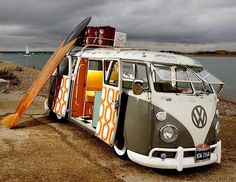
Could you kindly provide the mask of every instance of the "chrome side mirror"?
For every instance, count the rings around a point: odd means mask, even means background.
[[[143,80],[134,80],[132,88],[134,94],[137,95],[141,95],[143,90],[142,86],[143,84]]]

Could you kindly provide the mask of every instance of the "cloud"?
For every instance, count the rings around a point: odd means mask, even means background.
[[[169,44],[176,45],[192,45],[188,48],[193,48],[200,49],[202,44],[205,49],[209,44],[209,50],[213,47],[229,47],[226,45],[234,45],[236,41],[236,24],[233,22],[236,15],[236,2],[233,0],[216,0],[212,1],[208,0],[177,0],[173,1],[157,0],[133,0],[129,1],[123,0],[67,0],[10,0],[6,1],[0,0],[0,49],[24,49],[25,43],[31,44],[33,47],[41,49],[45,47],[51,47],[53,49],[82,19],[88,16],[93,16],[91,23],[93,25],[110,25],[116,27],[118,31],[127,32],[129,42],[151,43],[153,45],[158,43],[164,46]]]

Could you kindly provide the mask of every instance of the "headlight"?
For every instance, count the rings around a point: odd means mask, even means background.
[[[158,112],[156,115],[157,120],[162,121],[164,121],[166,118],[166,113],[164,112]]]
[[[160,130],[160,136],[163,141],[167,143],[169,143],[173,142],[177,139],[178,135],[178,130],[175,126],[171,125],[167,125],[163,126]]]
[[[220,122],[218,120],[215,127],[215,136],[218,137],[219,136],[220,128]]]

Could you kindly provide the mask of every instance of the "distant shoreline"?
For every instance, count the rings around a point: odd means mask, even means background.
[[[192,56],[207,56],[212,57],[216,56],[220,57],[218,56],[223,57],[236,57],[236,51],[229,51],[221,50],[218,50],[214,51],[201,51],[191,52],[187,52],[171,51],[159,51],[165,53],[170,53],[182,55],[194,57]]]

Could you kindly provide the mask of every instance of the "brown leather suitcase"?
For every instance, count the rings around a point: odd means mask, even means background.
[[[109,46],[113,46],[115,32],[115,28],[110,26],[100,26],[102,27],[87,26],[86,32],[85,33],[85,37],[83,43],[83,45],[92,45]]]

